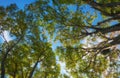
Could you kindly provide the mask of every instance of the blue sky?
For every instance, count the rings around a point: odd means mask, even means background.
[[[9,5],[14,3],[18,5],[17,6],[21,9],[24,9],[24,6],[27,4],[29,4],[35,1],[36,0],[0,0],[0,6],[4,6],[5,7]],[[52,49],[55,50],[57,46],[61,45],[60,44],[60,42],[58,40],[56,43],[52,42]],[[61,65],[61,70],[62,68],[61,72],[63,73],[67,73],[66,72],[65,68],[64,70],[65,64],[61,62],[59,62]],[[5,39],[6,37],[8,41],[11,40],[9,33],[5,31],[4,33],[5,37]],[[2,43],[3,39],[0,35],[0,43],[1,41]]]
[[[26,4],[29,4],[37,0],[0,0],[0,6],[4,6],[5,7],[9,5],[14,3],[18,5],[17,6],[21,9],[23,9]],[[57,43],[53,43],[52,47],[54,51],[56,49],[56,45],[60,45],[60,44],[57,40]],[[8,40],[11,40],[9,34],[10,33],[4,33],[7,34],[6,37]],[[0,37],[0,42],[4,41],[3,40],[1,36]],[[8,38],[9,38],[10,39],[8,39]]]
[[[35,1],[36,0],[0,0],[0,6],[4,6],[5,7],[13,3],[17,4],[17,6],[21,9],[23,9],[25,5]],[[99,12],[97,18],[93,21],[93,25],[96,25],[98,21],[101,21],[102,19],[101,14]],[[53,50],[57,49],[55,48],[60,45],[60,42],[58,40],[55,44],[54,42],[52,46]],[[62,68],[61,72],[66,73],[64,66],[65,68],[65,64],[63,63],[61,63],[61,68],[62,66],[61,70]],[[90,7],[87,6],[86,9],[84,7],[84,11],[90,11]],[[76,10],[72,7],[74,6],[70,6],[70,10],[72,8],[74,10]],[[116,22],[112,22],[112,24],[118,23]],[[83,43],[85,43],[84,40]],[[0,40],[1,42],[1,37]],[[6,34],[8,34],[7,32]]]
[[[35,1],[36,0],[0,0],[0,6],[4,6],[5,7],[9,5],[14,3],[18,5],[17,6],[21,9],[23,9],[26,4],[29,4]],[[9,34],[5,32],[5,34],[7,34],[6,36],[7,38],[11,36],[8,35]],[[1,36],[0,37],[0,42],[4,41],[3,40]],[[10,40],[10,39],[9,38],[9,40]]]
[[[27,4],[28,4],[35,1],[36,0],[0,0],[0,6],[4,6],[4,7],[11,4],[12,3],[16,3],[17,4],[19,8],[23,9],[26,3]]]
[[[26,4],[29,4],[37,0],[0,0],[0,6],[4,6],[5,7],[13,3],[17,4],[17,6],[21,9],[23,9]],[[55,52],[56,47],[61,45],[59,41],[55,42],[52,42],[52,48]],[[83,11],[88,12],[86,11],[90,11],[91,7],[90,9],[90,6],[83,6]],[[100,13],[98,13],[98,19],[97,17],[93,23],[94,24],[98,23],[96,22],[100,20],[101,20]],[[69,6],[70,9],[74,11],[75,11],[76,7],[71,5],[72,6]],[[2,41],[1,37],[0,39],[0,43]],[[9,36],[8,34],[7,38],[9,38]],[[82,8],[82,7],[81,6],[81,8]],[[9,39],[9,40],[10,40],[11,39]]]

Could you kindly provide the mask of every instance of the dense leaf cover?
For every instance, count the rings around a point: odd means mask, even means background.
[[[120,73],[120,53],[119,49],[120,39],[120,8],[119,10],[120,4],[120,0],[95,0],[97,1],[91,0],[34,0],[36,1],[26,6],[25,6],[24,10],[19,9],[16,4],[12,4],[6,7],[0,7],[0,35],[3,40],[0,44],[0,53],[1,59],[0,57],[1,67],[0,65],[1,71],[1,78],[5,78],[5,76],[12,78],[71,78],[69,77],[76,78],[115,78],[119,77]],[[4,33],[6,30],[9,34],[11,39],[9,42]],[[66,72],[60,72],[63,70],[60,62],[65,63],[65,67]],[[52,46],[54,45],[57,41],[59,45]],[[55,50],[51,47],[57,47]]]

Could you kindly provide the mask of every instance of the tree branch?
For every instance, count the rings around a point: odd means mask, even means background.
[[[120,35],[116,36],[118,37],[113,38],[113,41],[108,44],[112,45],[115,45],[120,44]]]
[[[108,7],[112,6],[116,6],[120,5],[120,2],[113,2],[113,5],[112,3],[104,4],[97,3],[94,1],[92,1],[88,4],[91,6],[93,6],[91,7],[99,11],[105,15],[108,16],[113,16],[120,15],[120,12],[113,13],[109,13],[105,11],[102,10],[104,6],[105,7],[106,7],[110,6]],[[115,5],[116,4],[118,5]]]
[[[29,75],[28,78],[32,78],[34,72],[39,62],[40,62],[44,59],[39,60],[39,58],[34,65],[32,70],[31,70]]]
[[[91,1],[90,4],[95,6],[104,7],[116,7],[120,6],[120,2],[113,2],[104,4],[95,2],[96,1]]]
[[[22,35],[19,40],[7,50],[5,54],[2,59],[1,64],[1,78],[5,78],[5,62],[9,52],[18,44],[23,37]]]
[[[109,18],[100,22],[98,22],[97,26],[98,24],[98,26],[104,23],[114,20],[120,19],[120,16],[115,16],[111,18]]]
[[[120,23],[119,23],[117,24],[116,24],[112,26],[105,28],[101,28],[101,30],[100,31],[98,30],[100,32],[103,34],[105,34],[111,32],[119,31],[120,29]]]
[[[100,33],[105,34],[111,32],[119,31],[120,29],[120,23],[113,25],[109,27],[103,28],[99,27],[95,27],[91,26],[92,27],[88,26],[85,26],[86,28],[95,29],[95,31],[88,33],[90,32],[82,32],[82,35],[87,35],[85,36],[89,35],[96,34],[99,32],[102,32]]]
[[[34,65],[32,70],[31,71],[29,76],[28,77],[28,78],[32,78],[34,72],[36,67],[37,67],[37,66],[39,62],[40,61],[36,61],[35,65]]]

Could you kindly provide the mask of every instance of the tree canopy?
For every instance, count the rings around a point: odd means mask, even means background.
[[[0,37],[4,40],[0,44],[0,53],[1,59],[0,57],[1,67],[0,65],[1,71],[1,78],[5,78],[5,76],[12,78],[71,78],[103,78],[101,77],[108,78],[116,78],[120,76],[120,46],[119,48],[120,40],[120,8],[119,10],[120,4],[119,0],[90,0],[36,0],[33,3],[26,5],[24,9],[19,9],[16,4],[12,4],[6,7],[0,6]],[[5,32],[8,32],[11,39],[9,41],[6,37]],[[65,71],[64,73],[62,67],[60,62],[65,63],[64,67]],[[52,47],[57,47],[54,51]]]

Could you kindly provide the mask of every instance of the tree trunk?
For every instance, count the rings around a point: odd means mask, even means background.
[[[34,66],[29,75],[28,78],[32,78],[34,72],[36,67],[37,67],[37,66],[39,62],[40,61],[37,61]]]
[[[4,54],[2,60],[1,65],[1,78],[5,78],[5,62],[9,52],[18,44],[23,37],[22,35],[21,38],[13,45],[9,48],[8,49],[5,54],[5,56]]]
[[[1,65],[1,78],[5,78],[5,62],[6,61],[2,60]]]

